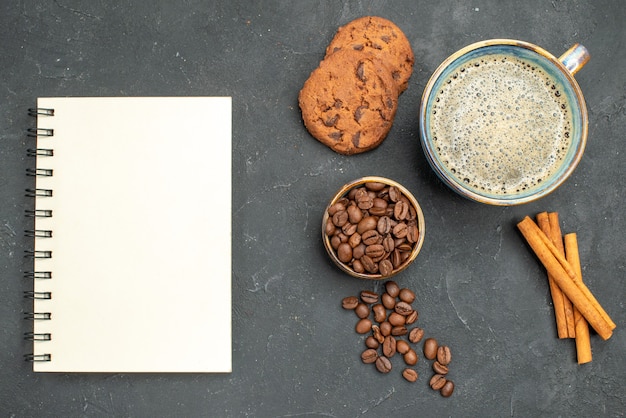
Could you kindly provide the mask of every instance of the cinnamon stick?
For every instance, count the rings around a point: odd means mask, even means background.
[[[565,256],[565,251],[563,242],[563,238],[560,227],[559,216],[557,212],[552,212],[547,216],[549,217],[550,233],[549,237],[559,252],[561,256]],[[575,328],[574,309],[572,303],[567,296],[563,295],[563,304],[566,326],[567,324],[567,338],[575,338]]]
[[[578,309],[574,307],[575,333],[575,341],[578,364],[584,364],[592,361],[592,355],[588,323],[578,310]],[[569,233],[564,236],[566,258],[568,261],[576,271],[582,283],[582,273],[576,233]]]
[[[532,249],[544,266],[553,276],[555,281],[562,291],[573,303],[600,337],[605,340],[611,337],[614,324],[588,289],[577,277],[576,273],[564,257],[560,255],[551,240],[543,233],[532,219],[527,216],[517,224],[518,228]]]
[[[556,283],[552,275],[548,272],[547,276],[551,295],[553,303],[557,333],[558,338],[563,339],[568,338],[569,334],[564,302],[564,296],[561,290]],[[537,224],[544,233],[551,235],[551,229],[550,220],[547,212],[542,212],[536,215]]]

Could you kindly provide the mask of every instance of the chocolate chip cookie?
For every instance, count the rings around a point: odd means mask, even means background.
[[[386,63],[374,54],[367,51],[350,48],[342,48],[326,56],[317,69],[312,72],[299,93],[299,103],[304,124],[313,137],[337,152],[346,155],[361,153],[373,149],[382,143],[391,128],[397,109],[399,90],[391,70]]]
[[[336,34],[326,49],[327,56],[339,50],[350,48],[356,50],[371,52],[380,59],[391,69],[393,77],[399,87],[399,91],[403,92],[408,86],[408,82],[413,70],[414,60],[414,55],[409,40],[399,27],[389,20],[375,16],[366,16],[356,19],[339,28]]]

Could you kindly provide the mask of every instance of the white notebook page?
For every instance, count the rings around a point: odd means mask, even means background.
[[[36,218],[36,229],[53,230],[53,238],[35,238],[35,250],[52,251],[52,259],[35,259],[35,271],[52,271],[52,279],[35,279],[35,292],[52,292],[50,300],[35,300],[35,312],[51,312],[51,320],[34,320],[35,333],[51,333],[51,341],[34,341],[34,354],[50,354],[50,361],[34,362],[34,371],[87,372],[231,372],[231,97],[140,97],[136,98],[39,98],[37,107],[54,109],[54,116],[38,116],[38,128],[54,129],[54,137],[38,137],[38,148],[53,148],[55,156],[38,156],[37,167],[53,169],[53,177],[37,177],[37,188],[53,189],[53,197],[36,197],[36,208],[53,210],[52,218]]]

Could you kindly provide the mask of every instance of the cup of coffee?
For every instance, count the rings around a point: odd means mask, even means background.
[[[420,131],[421,141],[427,160],[440,179],[457,193],[474,201],[503,206],[522,204],[536,200],[555,190],[571,175],[582,157],[587,140],[588,118],[584,97],[573,75],[589,60],[589,52],[581,45],[577,44],[558,58],[536,45],[516,40],[495,39],[475,43],[460,50],[445,60],[432,75],[424,91],[420,108]]]

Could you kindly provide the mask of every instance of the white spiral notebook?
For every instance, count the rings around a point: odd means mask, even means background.
[[[33,270],[25,273],[34,285],[24,296],[33,299],[32,311],[25,315],[34,324],[25,337],[33,341],[32,353],[25,355],[37,372],[231,372],[231,97],[156,97],[88,98],[40,98],[31,113],[37,116],[37,128],[30,130],[37,143],[27,153],[37,161],[27,173],[35,177],[35,188],[27,191],[35,200],[34,209],[26,211],[33,219],[33,229],[26,232],[34,241],[34,249],[26,253],[33,258]]]

